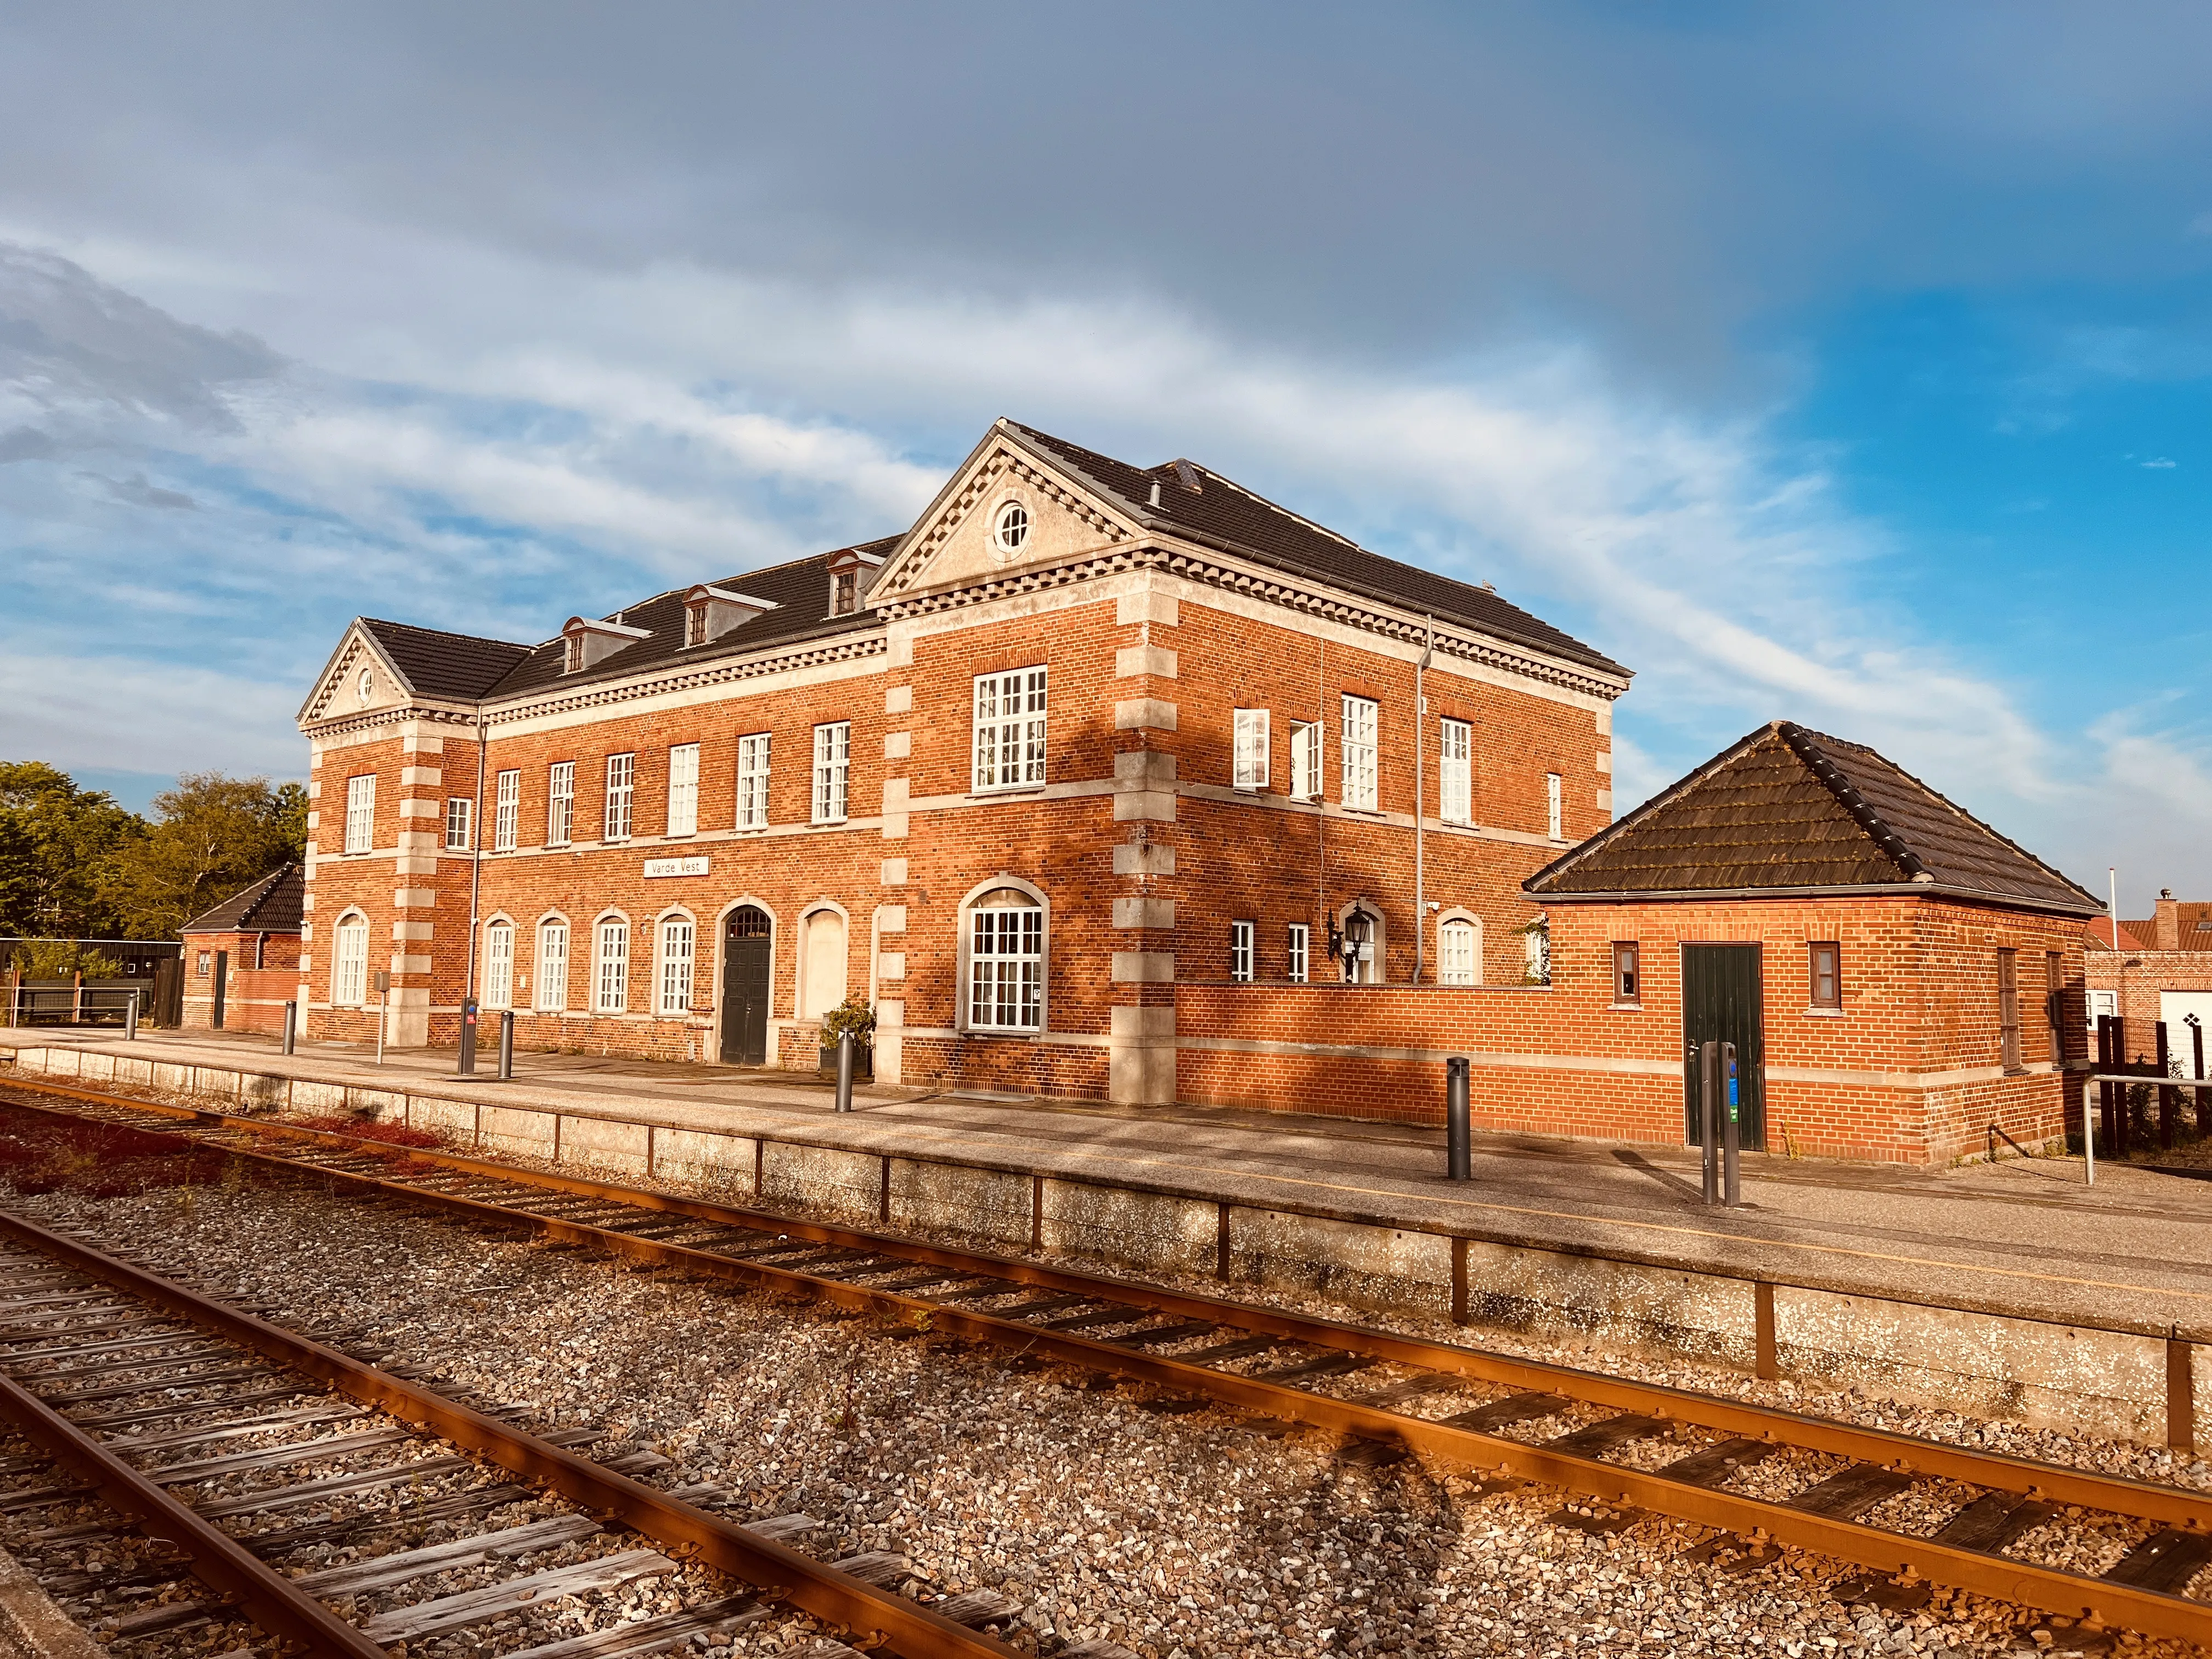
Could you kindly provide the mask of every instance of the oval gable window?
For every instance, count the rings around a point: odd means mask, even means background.
[[[1030,530],[1030,516],[1027,508],[1019,501],[1009,501],[1001,505],[994,520],[994,538],[996,547],[1004,553],[1012,554],[1024,546]]]

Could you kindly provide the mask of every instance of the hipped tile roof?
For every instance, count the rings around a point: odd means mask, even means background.
[[[179,933],[248,932],[297,933],[302,928],[304,879],[298,864],[288,863],[180,927]]]
[[[2105,907],[2083,889],[1870,749],[1778,720],[1753,733],[1642,807],[1531,877],[1523,889],[1539,900],[1750,891],[1812,892],[1888,887],[1965,896],[2074,913],[2101,913]]]

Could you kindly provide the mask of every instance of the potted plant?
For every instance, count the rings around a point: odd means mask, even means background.
[[[854,1042],[854,1076],[856,1081],[872,1081],[872,1036],[877,1021],[872,1009],[863,996],[856,994],[823,1016],[820,1026],[820,1070],[833,1078],[836,1072],[840,1039],[849,1031]]]

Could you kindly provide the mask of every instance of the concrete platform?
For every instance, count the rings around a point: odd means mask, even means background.
[[[369,1054],[322,1044],[285,1058],[264,1038],[222,1033],[157,1034],[126,1045],[112,1033],[46,1028],[0,1032],[0,1051],[20,1047],[27,1069],[198,1068],[222,1091],[410,1115],[484,1145],[605,1167],[725,1181],[738,1193],[907,1224],[935,1224],[1126,1262],[1320,1289],[1371,1305],[1462,1313],[1473,1323],[1580,1331],[1750,1364],[1759,1321],[1801,1366],[1839,1374],[1837,1356],[1878,1357],[1889,1382],[1927,1367],[1995,1387],[2029,1418],[2087,1421],[2074,1407],[2038,1408],[2038,1390],[2103,1401],[2089,1416],[2140,1439],[2166,1439],[2172,1337],[2184,1338],[2182,1407],[2211,1437],[2212,1184],[2110,1166],[2087,1188],[2079,1163],[2018,1159],[1939,1173],[1761,1155],[1745,1158],[1743,1211],[1704,1209],[1695,1155],[1684,1150],[1496,1135],[1477,1137],[1472,1182],[1447,1182],[1438,1133],[1401,1127],[1205,1109],[1141,1109],[861,1087],[853,1115],[835,1115],[829,1086],[796,1074],[536,1054],[520,1056],[514,1083],[456,1081],[446,1051]],[[1929,1376],[1897,1392],[1958,1402],[1956,1382]]]

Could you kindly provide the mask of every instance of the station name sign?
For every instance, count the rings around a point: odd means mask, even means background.
[[[646,859],[643,865],[643,874],[646,878],[700,876],[709,872],[709,857],[703,855]]]

